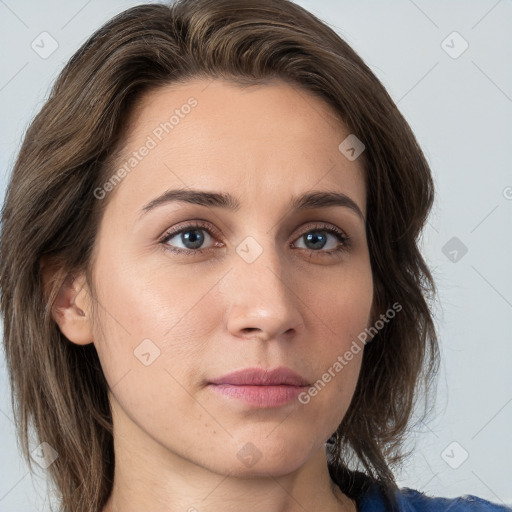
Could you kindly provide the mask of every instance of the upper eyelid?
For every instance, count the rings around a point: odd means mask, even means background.
[[[188,221],[188,224],[186,223],[181,227],[177,229],[168,229],[159,239],[160,242],[170,239],[184,231],[191,229],[199,229],[207,231],[212,236],[219,236],[217,228],[213,228],[209,222],[205,221]],[[306,228],[298,235],[299,237],[308,232],[316,229],[321,230],[321,229],[330,230],[347,239],[351,239],[344,229],[338,227],[331,223],[324,221],[309,221],[315,225]]]
[[[172,228],[165,231],[163,235],[158,239],[163,240],[169,237],[173,237],[182,232],[191,229],[199,229],[204,230],[208,232],[212,235],[216,235],[219,231],[217,229],[207,225],[201,225],[202,221],[190,221],[188,224],[186,223],[181,227],[177,229]]]

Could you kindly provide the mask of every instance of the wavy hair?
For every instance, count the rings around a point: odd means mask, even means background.
[[[419,396],[429,400],[439,365],[439,349],[430,301],[436,294],[433,278],[420,252],[419,239],[433,203],[434,185],[429,166],[409,126],[384,87],[358,55],[333,29],[308,11],[288,0],[179,0],[169,5],[145,4],[125,10],[103,25],[77,50],[56,79],[48,99],[27,130],[11,174],[2,211],[0,247],[0,282],[5,354],[10,379],[12,407],[22,452],[32,472],[29,442],[31,425],[39,442],[47,442],[60,456],[46,469],[57,488],[63,512],[101,512],[111,493],[115,468],[112,419],[105,380],[94,344],[79,346],[66,340],[51,315],[51,307],[63,282],[75,272],[85,271],[91,289],[92,252],[100,219],[109,198],[99,201],[93,192],[111,176],[134,104],[149,90],[194,78],[224,79],[243,86],[281,79],[326,101],[335,116],[366,145],[362,156],[367,196],[367,236],[373,277],[376,318],[397,301],[403,309],[366,345],[356,390],[344,419],[329,440],[329,471],[349,497],[355,493],[357,468],[382,488],[391,505],[397,486],[393,471],[407,456],[404,445]],[[56,269],[48,286],[43,283],[41,263],[45,257]]]

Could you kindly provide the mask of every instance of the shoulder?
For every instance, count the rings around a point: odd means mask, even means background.
[[[392,510],[396,512],[512,512],[512,502],[507,504],[494,502],[469,494],[453,498],[449,498],[437,496],[432,496],[420,491],[406,487],[389,490],[363,472],[346,470],[344,475],[333,470],[332,476],[343,492],[356,502],[357,512],[388,512]]]
[[[512,505],[499,504],[473,495],[468,494],[455,498],[450,498],[429,496],[417,490],[406,488],[401,488],[398,497],[401,507],[404,512],[445,512],[449,510],[451,512],[512,512]]]

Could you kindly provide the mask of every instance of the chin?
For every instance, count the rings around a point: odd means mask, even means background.
[[[299,460],[294,456],[288,459],[274,460],[265,460],[262,458],[252,466],[247,467],[238,462],[230,466],[224,467],[222,473],[233,477],[242,478],[256,478],[263,477],[267,478],[270,476],[277,478],[293,473],[301,467],[307,459],[307,456]]]
[[[234,459],[231,452],[225,454],[224,460],[228,462],[223,468],[225,472],[237,477],[282,476],[294,472],[302,466],[312,455],[317,450],[302,438],[302,442],[292,437],[285,439],[280,435],[271,440],[272,435],[265,440],[267,433],[259,440],[249,441],[238,443]]]

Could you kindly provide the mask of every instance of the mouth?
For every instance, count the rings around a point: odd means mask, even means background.
[[[282,406],[297,398],[299,394],[309,387],[310,383],[303,377],[289,368],[281,366],[272,370],[267,370],[260,368],[248,368],[228,374],[208,382],[208,387],[228,399],[242,401],[249,405],[260,408],[270,408]]]

